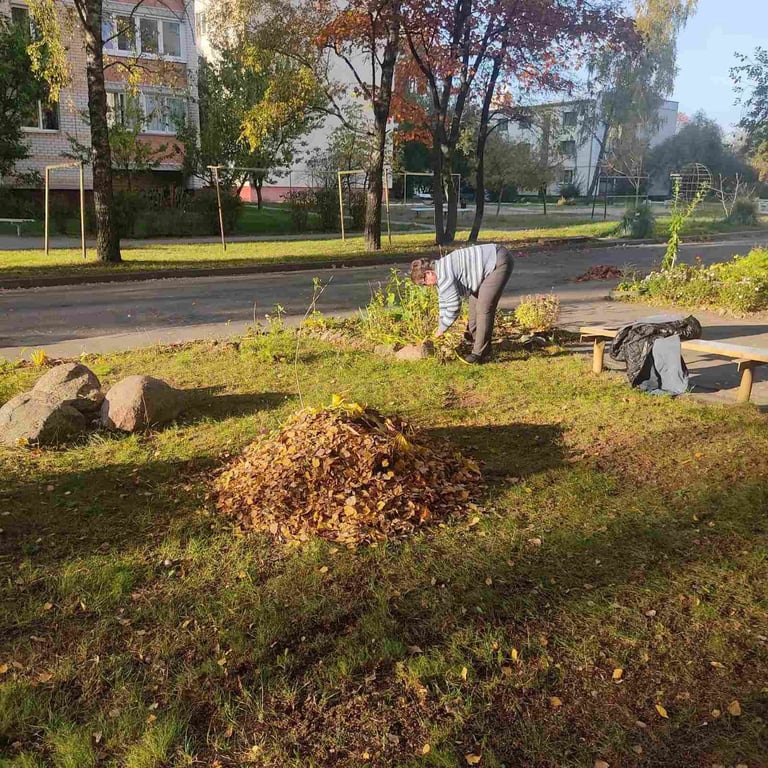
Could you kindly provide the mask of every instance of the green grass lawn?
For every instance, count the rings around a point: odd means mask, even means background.
[[[219,243],[150,245],[123,249],[123,264],[106,266],[94,260],[95,250],[89,249],[91,259],[84,261],[78,249],[55,249],[46,257],[42,250],[0,251],[0,277],[73,274],[84,275],[112,272],[163,269],[227,267],[247,266],[254,263],[272,264],[297,261],[309,263],[331,259],[340,261],[375,255],[366,253],[362,236],[355,236],[343,241],[339,238],[279,241],[235,242],[229,244],[225,254]],[[597,236],[609,233],[615,226],[614,222],[588,222],[534,229],[481,233],[483,237],[512,243],[533,241],[540,238],[583,236]],[[384,253],[408,257],[413,253],[434,250],[434,234],[423,233],[393,234],[391,247],[384,235]],[[465,240],[469,232],[458,233],[459,240]]]
[[[154,270],[195,269],[245,267],[256,264],[313,263],[330,260],[340,261],[376,256],[365,251],[363,238],[356,234],[343,241],[339,238],[314,238],[310,235],[308,239],[229,243],[225,253],[219,243],[181,244],[172,242],[123,248],[123,264],[105,265],[95,260],[95,249],[89,249],[89,259],[83,260],[78,248],[54,249],[47,257],[42,250],[0,250],[0,278],[77,275],[85,277],[98,274]],[[488,228],[481,231],[481,240],[523,245],[540,239],[582,237],[604,237],[614,235],[617,222],[582,220],[566,215],[553,214],[546,217],[533,214],[529,216],[515,216],[514,228],[494,228],[489,218]],[[425,232],[393,233],[391,246],[385,233],[382,253],[407,259],[417,253],[435,252],[434,234]],[[691,220],[685,232],[689,237],[720,233],[744,229],[710,218]],[[457,247],[467,240],[469,231],[461,228],[457,234]],[[657,234],[662,238],[665,234],[666,220],[660,218],[657,222]],[[763,230],[767,221],[754,230]]]
[[[192,391],[186,416],[165,430],[130,437],[99,433],[60,450],[0,452],[0,767],[44,766],[151,768],[201,765],[314,768],[463,766],[479,755],[481,767],[591,768],[598,759],[623,768],[765,765],[768,711],[768,484],[768,432],[764,415],[750,407],[718,407],[640,395],[617,377],[592,377],[588,360],[559,351],[515,356],[480,368],[438,363],[394,364],[344,346],[303,341],[295,368],[293,337],[274,335],[238,343],[203,343],[86,359],[107,386],[127,374],[146,372]],[[299,392],[307,405],[327,404],[334,392],[404,416],[483,462],[487,483],[482,508],[402,543],[350,551],[318,541],[290,551],[259,536],[238,536],[214,512],[208,496],[212,471],[263,431],[277,428],[299,405]],[[7,365],[0,374],[0,403],[32,384],[40,371]]]

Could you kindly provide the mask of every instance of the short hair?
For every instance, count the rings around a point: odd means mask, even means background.
[[[418,259],[411,262],[411,266],[410,277],[413,282],[419,285],[424,285],[426,280],[426,271],[431,268],[431,262],[427,259]]]

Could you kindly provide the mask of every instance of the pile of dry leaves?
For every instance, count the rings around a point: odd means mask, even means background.
[[[315,535],[347,546],[401,538],[432,521],[439,520],[467,506],[480,487],[481,474],[478,465],[443,442],[437,442],[411,428],[407,423],[334,396],[331,408],[324,410],[305,409],[296,414],[279,432],[254,442],[215,479],[216,506],[222,514],[234,519],[242,528],[265,532],[284,542],[302,542]]]
[[[596,280],[607,280],[620,279],[623,275],[622,270],[613,265],[596,265],[591,267],[583,274],[575,279],[575,282],[586,282]]]

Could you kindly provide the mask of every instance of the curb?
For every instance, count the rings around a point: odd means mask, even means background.
[[[310,262],[257,263],[241,267],[161,269],[108,274],[66,275],[47,277],[25,277],[0,279],[0,290],[8,290],[96,284],[134,282],[168,279],[249,275],[392,265],[397,265],[409,260],[408,253],[400,253],[345,259],[333,259]],[[507,243],[512,251],[524,250],[529,253],[538,253],[552,249],[589,247],[594,248],[627,247],[642,245],[663,245],[667,240],[659,238],[632,240],[617,238],[597,238],[590,236],[540,239]],[[768,239],[768,230],[748,230],[750,231],[703,235],[694,240],[684,241],[684,244],[704,243],[719,239],[738,238],[760,233]],[[438,254],[436,249],[417,252],[424,255]]]

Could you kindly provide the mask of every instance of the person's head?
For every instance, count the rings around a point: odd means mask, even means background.
[[[412,262],[410,276],[411,280],[418,285],[425,286],[432,286],[437,284],[437,276],[431,261],[427,259],[417,259]]]

